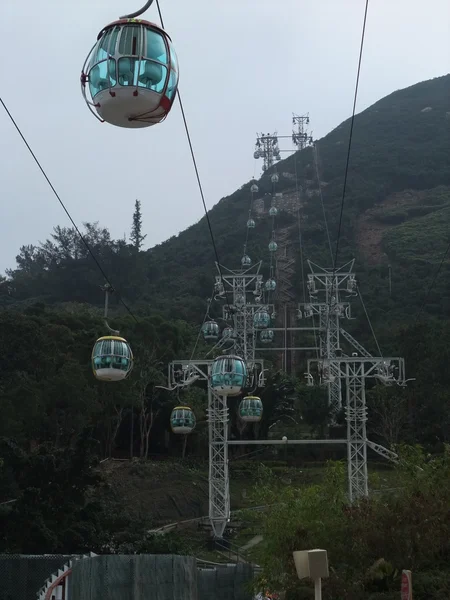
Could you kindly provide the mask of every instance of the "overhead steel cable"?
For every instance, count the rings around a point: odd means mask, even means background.
[[[2,98],[0,96],[0,102],[34,160],[55,196],[62,207],[77,233],[91,256],[104,279],[111,289],[115,291],[121,303],[134,320],[137,322],[139,321],[120,295],[115,289],[108,276],[104,270],[99,260],[87,241],[79,229],[71,215],[41,164],[12,115]]]
[[[356,288],[359,297],[366,317],[372,334],[378,351],[380,357],[383,356],[380,346],[370,319],[360,290],[358,285]]]
[[[347,186],[350,159],[353,137],[354,126],[358,93],[362,59],[364,46],[369,0],[366,0],[361,37],[357,73],[354,94],[351,120],[345,168],[341,203],[336,241],[336,246],[332,269],[332,284],[331,292],[329,296],[328,311],[326,326],[326,337],[328,334],[330,313],[333,296],[333,289],[335,285],[334,277],[336,273],[339,250],[339,245],[342,227],[343,215]]]
[[[321,204],[324,220],[327,238],[328,245],[329,247],[332,264],[333,264],[333,254],[331,241],[329,229],[327,220],[326,215],[320,178],[318,164],[318,151],[317,142],[315,142],[313,148],[313,154],[315,166],[315,169]]]
[[[222,284],[224,284],[223,273],[222,275],[221,265],[213,232],[206,204],[204,192],[195,155],[188,125],[183,103],[180,92],[178,87],[177,91],[177,95],[179,102],[183,121],[189,146],[200,194],[209,230],[212,244],[217,264],[218,269]],[[156,0],[156,4],[162,28],[165,29],[164,22],[160,6],[159,0]],[[230,306],[230,304],[227,291],[224,285],[227,304]]]
[[[449,242],[436,271],[430,284],[417,314],[414,321],[414,325],[416,325],[420,316],[422,313],[425,307],[432,290],[436,282],[445,260],[450,251],[450,242]]]
[[[300,256],[301,267],[302,285],[304,307],[307,301],[306,290],[306,285],[303,252],[303,241],[301,220],[300,211],[300,188],[298,180],[297,155],[295,152],[294,157],[295,183],[296,185],[297,209],[297,221],[299,238]],[[314,336],[314,343],[317,359],[319,359],[319,346],[318,344],[315,317],[314,312],[312,315],[313,332]],[[326,221],[325,211],[324,213],[325,224],[328,232],[328,227]]]
[[[334,261],[333,269],[333,273],[336,271],[339,248],[339,244],[342,226],[343,214],[347,185],[349,166],[351,149],[352,145],[354,126],[357,99],[359,86],[360,75],[366,28],[369,0],[366,0],[360,47],[356,81],[355,88],[351,121],[348,146],[345,169],[341,204],[338,228]]]

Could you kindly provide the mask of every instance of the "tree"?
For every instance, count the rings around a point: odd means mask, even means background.
[[[133,220],[131,232],[130,239],[134,248],[136,252],[139,252],[142,246],[143,241],[147,236],[142,234],[142,223],[141,204],[139,200],[135,200],[135,209],[133,215]]]
[[[328,398],[325,389],[318,386],[310,387],[300,383],[297,387],[298,401],[299,407],[304,421],[309,425],[312,436],[317,434],[322,439],[325,435],[325,431],[330,419],[330,408],[328,405]]]
[[[260,467],[260,478],[254,491],[253,504],[266,506],[266,510],[258,515],[249,511],[249,519],[258,519],[264,542],[255,548],[256,560],[262,568],[261,578],[265,579],[270,589],[284,589],[290,594],[285,597],[296,600],[312,597],[297,579],[291,553],[296,550],[322,547],[327,549],[330,563],[330,578],[324,582],[326,597],[350,600],[398,599],[401,569],[412,569],[415,574],[415,600],[449,598],[448,562],[450,555],[450,447],[445,447],[441,456],[429,456],[419,447],[402,446],[397,449],[400,457],[396,472],[400,493],[386,493],[381,496],[373,496],[348,506],[345,490],[345,463],[329,463],[322,484],[304,488],[282,487],[275,473],[264,467]]]
[[[388,388],[380,385],[374,387],[368,394],[370,417],[370,427],[372,431],[383,439],[387,443],[389,447],[399,443],[404,437],[409,418],[406,397],[402,390]]]
[[[89,490],[100,482],[100,478],[95,468],[98,464],[97,443],[87,434],[78,439],[74,448],[57,448],[51,444],[43,444],[37,451],[27,455],[9,439],[0,439],[0,450],[6,467],[0,471],[0,488],[6,496],[8,487],[16,501],[5,506],[0,513],[0,529],[2,533],[0,540],[0,552],[50,553],[65,552],[71,553],[83,552],[96,547],[102,533],[100,523],[101,507],[89,497]],[[10,480],[13,473],[14,480]]]

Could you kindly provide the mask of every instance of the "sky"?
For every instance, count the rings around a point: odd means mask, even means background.
[[[314,138],[318,140],[351,115],[365,0],[160,0],[165,26],[176,47],[180,65],[180,88],[208,208],[261,172],[261,162],[253,159],[257,131],[290,136],[292,113],[309,114]],[[2,4],[0,24],[0,94],[77,224],[96,221],[109,228],[114,239],[130,232],[135,199],[141,200],[147,248],[159,243],[199,220],[204,213],[178,103],[165,122],[150,128],[131,130],[100,123],[93,117],[82,99],[79,80],[82,65],[100,30],[121,15],[137,10],[145,3],[120,0],[48,0],[12,2]],[[448,73],[450,61],[450,0],[370,0],[357,106],[357,113],[393,91]],[[0,272],[13,267],[20,246],[46,240],[55,225],[70,226],[68,219],[0,104],[0,165],[1,199]],[[158,22],[156,6],[152,6],[143,18]],[[293,146],[288,138],[279,145],[288,151]]]

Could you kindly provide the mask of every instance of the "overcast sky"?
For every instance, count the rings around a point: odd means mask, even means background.
[[[256,132],[291,134],[291,113],[309,113],[315,139],[323,136],[350,116],[365,0],[160,0],[166,28],[176,46],[181,70],[180,88],[209,208],[259,172],[262,164],[253,160]],[[145,1],[103,0],[4,0],[0,18],[0,93],[77,223],[99,220],[117,238],[129,232],[135,198],[142,202],[146,244],[151,247],[184,229],[202,216],[203,212],[178,104],[163,124],[141,130],[128,130],[100,123],[92,116],[81,98],[79,79],[81,67],[101,28],[125,13],[137,10]],[[448,72],[450,60],[450,0],[370,0],[358,106],[358,112],[393,91]],[[1,206],[0,271],[14,266],[19,246],[46,240],[55,225],[70,225],[67,218],[0,105]],[[143,17],[157,22],[156,6]],[[290,140],[285,140],[281,148],[291,148]]]

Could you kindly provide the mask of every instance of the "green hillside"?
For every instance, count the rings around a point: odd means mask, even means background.
[[[450,74],[393,93],[356,116],[340,246],[341,262],[353,255],[357,258],[362,290],[382,287],[387,275],[386,264],[392,263],[394,278],[394,294],[390,303],[385,297],[385,310],[399,305],[414,308],[420,304],[422,291],[428,283],[422,279],[430,274],[427,264],[418,273],[416,259],[423,259],[423,237],[430,223],[425,217],[435,208],[444,207],[448,200],[450,189]],[[203,218],[199,223],[149,251],[147,258],[153,281],[152,293],[155,303],[169,289],[179,298],[209,294],[214,259],[209,240],[206,222]],[[305,256],[320,264],[330,264],[321,205],[317,195],[308,196],[317,189],[312,150],[308,148],[277,164],[281,179],[276,189],[288,196],[295,192],[293,177],[296,161],[300,184],[304,191],[301,210]],[[324,183],[323,195],[333,246],[337,231],[337,219],[341,201],[350,123],[349,119],[318,142],[321,178]],[[245,233],[250,181],[229,197],[223,199],[209,212],[221,262],[231,267],[239,264]],[[401,233],[396,243],[396,230],[389,227],[394,221],[387,223],[380,242],[384,255],[372,262],[358,241],[359,224],[366,212],[374,208],[383,216],[385,206],[390,206],[392,197],[400,193],[409,193],[411,200],[403,221],[409,223],[410,239]],[[249,254],[255,258],[268,258],[267,245],[269,225],[267,211],[257,222],[257,228],[251,235]],[[444,211],[435,217],[441,224],[429,231],[430,246],[438,251],[444,248],[448,239],[448,212]],[[296,224],[297,216],[283,211],[278,220],[278,228]],[[258,183],[261,197],[271,192],[269,175],[264,175]],[[448,297],[449,281],[447,268],[440,279],[438,291]],[[294,226],[290,235],[298,251],[298,229]],[[447,305],[432,310],[441,316]],[[413,230],[421,231],[421,236],[416,236]],[[411,288],[406,291],[405,280]]]
[[[89,361],[95,339],[104,333],[102,276],[73,228],[56,227],[48,240],[39,246],[23,245],[18,252],[17,263],[0,282],[0,552],[185,552],[189,546],[181,537],[146,536],[142,531],[170,522],[204,515],[207,503],[208,441],[205,389],[194,386],[177,394],[165,389],[169,361],[191,357],[215,277],[214,255],[205,218],[160,245],[145,251],[139,246],[147,224],[141,222],[137,204],[129,240],[114,240],[103,224],[84,223],[83,234],[117,289],[110,302],[110,322],[130,341],[135,357],[135,367],[128,380],[111,385],[94,380]],[[448,367],[448,341],[450,334],[450,256],[446,259],[418,322],[415,318],[450,239],[450,74],[395,92],[356,116],[339,249],[339,265],[354,257],[359,285],[384,355],[404,355],[411,383],[405,388],[375,386],[367,391],[369,439],[387,446],[397,443],[422,444],[426,495],[420,496],[422,481],[416,469],[411,469],[403,500],[383,495],[400,473],[382,470],[381,502],[363,505],[357,521],[341,520],[340,487],[332,482],[301,495],[296,489],[323,482],[325,461],[345,458],[344,449],[307,447],[258,449],[235,446],[229,450],[233,508],[258,506],[272,494],[300,499],[302,512],[280,513],[277,521],[286,524],[279,542],[289,538],[290,517],[295,513],[297,542],[306,539],[301,520],[316,500],[332,501],[337,522],[334,551],[339,554],[339,544],[354,535],[364,549],[359,575],[381,558],[380,532],[390,532],[393,519],[397,539],[417,540],[427,531],[421,566],[433,559],[430,541],[439,525],[430,529],[421,515],[433,504],[430,520],[439,523],[448,499],[448,485],[433,497],[433,487],[441,472],[448,475],[448,459],[441,458],[450,439],[450,371]],[[295,265],[282,284],[292,291],[292,305],[304,300],[301,257],[331,267],[319,185],[334,249],[341,203],[350,120],[317,141],[319,182],[312,148],[307,148],[278,163],[276,238],[279,244],[277,269],[282,270],[283,256]],[[230,399],[230,435],[237,439],[266,439],[269,435],[293,439],[345,435],[342,414],[336,428],[329,428],[324,388],[304,386],[305,353],[298,353],[295,371],[288,376],[269,365],[267,386],[259,392],[265,408],[260,425],[244,428],[238,416],[238,398]],[[210,217],[221,263],[239,269],[245,238],[252,181],[212,207]],[[269,172],[259,179],[254,212],[257,227],[251,232],[247,251],[254,261],[264,260],[263,273],[267,275],[272,221],[267,214],[273,191]],[[198,426],[185,440],[170,431],[170,410],[182,402],[193,408]],[[371,350],[377,352],[362,304],[356,299],[348,330]],[[392,595],[370,597],[391,600],[402,564],[393,542],[386,557],[396,569],[380,582]],[[270,464],[279,481],[273,490],[263,488],[257,463]],[[435,551],[448,564],[448,518]],[[290,559],[292,548],[273,546],[272,555]],[[269,510],[258,526],[270,531],[272,514]],[[131,459],[128,463],[99,463],[102,458]],[[374,465],[370,455],[370,472],[386,468],[385,463]],[[201,340],[196,351],[204,357],[206,349]],[[118,292],[134,314],[127,314]],[[302,195],[296,196],[295,172]],[[195,551],[205,544],[201,533]],[[250,496],[254,486],[259,487],[259,496]],[[312,543],[326,543],[319,535]],[[328,536],[328,524],[319,530]],[[210,311],[218,314],[218,302]]]
[[[448,240],[450,177],[450,74],[390,94],[356,116],[340,243],[339,263],[355,256],[360,285],[374,319],[380,327],[406,321],[420,306],[430,279],[430,262],[437,263]],[[215,272],[213,251],[206,221],[203,217],[199,222],[154,248],[136,254],[125,241],[112,241],[106,229],[92,227],[87,236],[114,277],[114,284],[136,309],[164,311],[167,317],[179,317],[198,322],[203,316],[205,298],[210,295]],[[77,241],[70,240],[70,230],[64,228],[43,248],[22,247],[17,269],[9,272],[8,292],[0,300],[7,304],[34,298],[49,302],[101,302],[96,268]],[[302,289],[294,175],[296,167],[302,191],[300,212],[304,257],[327,266],[331,261],[327,243],[322,208],[319,198],[312,149],[308,148],[278,163],[279,181],[275,189],[285,196],[278,204],[277,230],[288,230],[293,254],[297,260],[297,272],[292,282],[300,301]],[[245,237],[251,181],[230,196],[222,199],[209,212],[220,261],[231,268],[239,265]],[[336,238],[350,123],[348,119],[317,143],[324,202],[333,248]],[[256,214],[257,228],[251,232],[248,252],[254,260],[264,259],[267,270],[268,256],[267,245],[271,227],[267,211],[272,190],[269,173],[258,180],[259,192],[255,200],[264,199],[266,211]],[[450,281],[447,261],[425,310],[438,317],[448,317]],[[392,270],[392,297],[388,292],[388,263]]]

